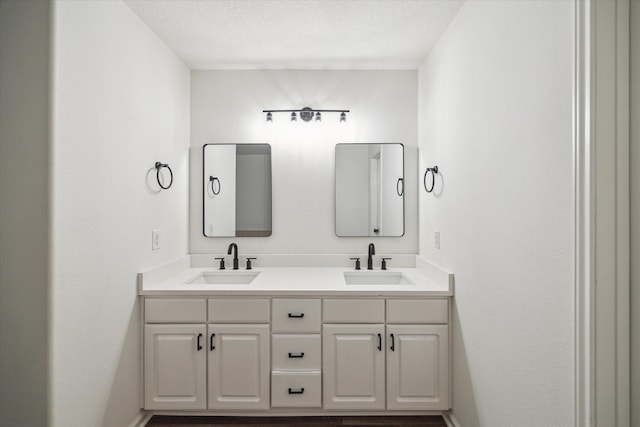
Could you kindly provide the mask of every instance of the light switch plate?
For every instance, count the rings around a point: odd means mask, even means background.
[[[160,248],[160,230],[152,230],[152,250],[159,250]]]

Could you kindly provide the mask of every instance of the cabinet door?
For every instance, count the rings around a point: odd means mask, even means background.
[[[449,409],[449,395],[448,384],[449,378],[448,337],[448,325],[387,325],[387,408],[391,410],[444,410]]]
[[[209,391],[208,402],[209,409],[269,409],[269,376],[270,372],[269,345],[270,340],[269,325],[233,324],[210,324],[208,328],[208,387]]]
[[[206,331],[205,325],[179,324],[147,324],[144,331],[145,351],[145,409],[206,409],[206,349],[205,345]]]
[[[385,409],[384,325],[378,324],[361,325],[355,324],[324,324],[323,329],[323,392],[325,409]]]

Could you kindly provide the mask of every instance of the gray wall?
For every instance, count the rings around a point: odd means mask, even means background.
[[[49,203],[51,194],[50,177],[50,136],[49,132],[50,100],[50,3],[46,1],[0,1],[0,424],[10,426],[43,426],[47,424],[48,393],[49,389],[48,372],[48,316],[50,236]]]

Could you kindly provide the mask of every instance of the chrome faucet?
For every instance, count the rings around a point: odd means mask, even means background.
[[[231,243],[228,248],[228,255],[231,255],[233,249],[233,270],[237,270],[239,269],[238,264],[238,248],[236,243]]]
[[[367,269],[368,270],[372,270],[373,268],[373,260],[372,256],[375,255],[375,247],[373,243],[370,243],[368,249]]]

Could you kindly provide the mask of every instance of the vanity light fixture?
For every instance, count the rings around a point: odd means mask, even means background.
[[[297,122],[297,115],[299,114],[302,121],[309,122],[315,117],[316,122],[322,122],[322,117],[321,113],[340,113],[339,122],[344,123],[347,119],[346,114],[351,111],[347,109],[332,110],[318,109],[313,109],[309,107],[305,107],[301,109],[272,110],[264,110],[261,112],[266,113],[266,121],[269,123],[273,122],[273,113],[290,113],[290,122]]]

